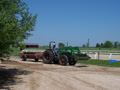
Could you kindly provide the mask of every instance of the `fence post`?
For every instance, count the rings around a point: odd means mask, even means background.
[[[95,58],[96,60],[97,54],[97,53],[96,51]]]
[[[89,52],[87,53],[88,55],[89,57]]]
[[[100,53],[98,51],[98,61],[100,58]]]
[[[112,53],[110,53],[109,59],[111,59]]]

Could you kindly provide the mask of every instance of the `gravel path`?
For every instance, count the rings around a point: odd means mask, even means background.
[[[33,62],[33,60],[29,60],[24,62],[20,59],[18,58],[13,58],[12,56],[11,60],[21,62],[18,64],[0,64],[0,66],[11,69],[15,68],[21,70],[22,72],[22,70],[30,72],[31,73],[26,74],[22,73],[21,74],[16,76],[16,83],[14,83],[5,87],[10,87],[10,89],[11,90],[120,90],[120,68],[116,68],[104,67],[88,65],[87,66],[82,64],[76,64],[76,66],[63,66],[51,64],[50,65],[46,64],[43,64],[42,61],[37,62]],[[9,89],[0,89],[3,90],[9,90]]]

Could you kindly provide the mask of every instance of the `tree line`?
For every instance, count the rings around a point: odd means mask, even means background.
[[[120,42],[116,41],[114,42],[108,41],[104,41],[106,42],[99,44],[98,42],[96,45],[97,48],[120,48]]]

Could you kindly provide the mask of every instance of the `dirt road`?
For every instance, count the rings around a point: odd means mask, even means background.
[[[120,68],[101,67],[97,66],[88,65],[78,64],[75,66],[63,66],[51,64],[51,65],[44,64],[41,62],[33,62],[29,60],[24,63],[14,64],[0,64],[0,66],[11,69],[18,69],[22,72],[20,74],[16,75],[16,77],[15,82],[11,82],[11,84],[7,86],[3,87],[5,88],[0,90],[120,90]],[[13,59],[12,57],[12,60],[20,60],[18,59]],[[9,87],[10,89],[7,88]]]

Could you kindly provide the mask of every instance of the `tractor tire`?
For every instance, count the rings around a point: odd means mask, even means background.
[[[26,61],[27,57],[28,56],[24,55],[22,57],[22,61]]]
[[[52,52],[48,50],[46,50],[43,55],[43,62],[46,64],[51,64],[54,59],[54,56]]]
[[[35,62],[38,62],[38,59],[35,59]]]
[[[75,59],[70,59],[69,61],[69,65],[75,65],[77,61],[73,60]]]
[[[59,61],[60,65],[65,65],[63,66],[67,65],[68,59],[69,58],[65,55],[61,55],[59,58]]]

